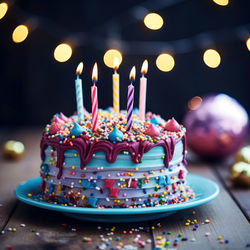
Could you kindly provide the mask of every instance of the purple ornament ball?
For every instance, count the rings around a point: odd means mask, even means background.
[[[185,115],[183,122],[187,130],[187,142],[190,148],[196,153],[202,156],[213,158],[222,158],[233,154],[239,149],[247,138],[248,124],[248,115],[245,109],[233,98],[225,94],[215,94],[213,95],[209,95],[202,97],[193,97],[188,103],[188,111]]]

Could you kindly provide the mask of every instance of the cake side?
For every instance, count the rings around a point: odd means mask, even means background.
[[[46,201],[75,206],[108,207],[140,207],[153,206],[183,202],[193,197],[193,192],[186,184],[185,177],[187,172],[185,166],[185,131],[184,127],[174,128],[178,131],[170,131],[166,129],[168,123],[158,117],[161,123],[153,125],[153,131],[147,132],[156,117],[152,117],[144,123],[135,119],[134,123],[135,125],[131,132],[125,132],[122,125],[123,121],[123,116],[118,117],[106,112],[102,117],[103,131],[99,131],[99,134],[91,136],[89,131],[84,129],[77,137],[71,133],[74,129],[76,125],[74,118],[70,118],[67,125],[57,131],[54,135],[49,132],[54,122],[43,132],[43,137],[41,143],[41,152],[42,158],[41,175],[43,179],[43,197]],[[123,133],[122,137],[115,136],[115,142],[110,138],[110,134],[118,128]],[[78,124],[83,128],[88,128],[88,121],[83,124]],[[68,130],[68,136],[63,137],[63,133]],[[108,116],[111,120],[106,120]],[[172,130],[172,125],[168,127]]]

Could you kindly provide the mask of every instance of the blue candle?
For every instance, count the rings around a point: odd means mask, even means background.
[[[83,121],[84,117],[84,108],[83,103],[82,86],[82,81],[79,76],[82,72],[83,67],[83,63],[81,62],[78,66],[76,70],[77,79],[75,80],[76,98],[77,106],[78,122],[79,122]]]

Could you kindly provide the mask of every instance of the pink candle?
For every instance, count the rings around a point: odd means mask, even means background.
[[[98,78],[97,69],[97,63],[95,63],[93,69],[92,76],[93,86],[91,88],[92,106],[92,131],[96,131],[97,130],[98,122],[98,100],[97,96],[98,96],[97,92],[97,88],[95,84],[96,84]]]
[[[145,120],[146,105],[146,101],[147,83],[147,78],[145,76],[146,72],[147,74],[148,66],[148,62],[149,61],[145,60],[142,65],[141,71],[142,75],[142,77],[140,79],[140,86],[139,103],[139,114],[138,112],[139,117],[141,120]]]
[[[135,79],[135,66],[133,66],[132,70],[131,68],[130,77],[131,82],[130,85],[128,87],[128,92],[127,109],[127,126],[126,128],[128,132],[131,129],[132,125],[133,106],[134,98],[134,88],[133,83]]]

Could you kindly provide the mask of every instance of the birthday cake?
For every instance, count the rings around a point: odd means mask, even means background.
[[[50,203],[68,206],[104,208],[139,208],[173,204],[185,202],[194,197],[193,190],[186,184],[186,174],[187,174],[185,157],[186,153],[185,128],[177,123],[174,118],[166,121],[158,115],[147,113],[143,122],[134,112],[131,130],[126,131],[126,111],[116,113],[111,109],[99,111],[97,131],[92,131],[92,118],[91,114],[86,113],[82,121],[78,122],[77,116],[67,117],[61,113],[54,116],[50,124],[46,125],[42,133],[41,148],[41,155],[42,161],[40,174],[42,178],[42,190],[41,199]]]

